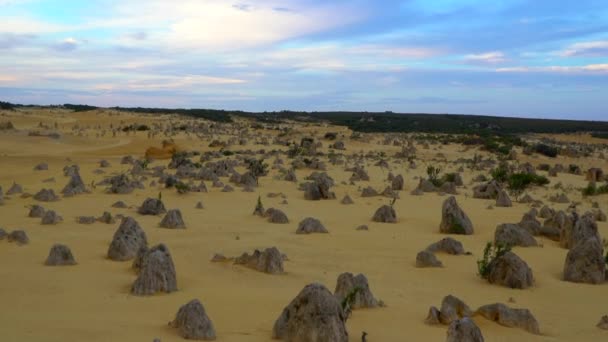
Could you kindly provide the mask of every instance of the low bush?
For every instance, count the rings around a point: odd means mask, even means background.
[[[484,279],[487,279],[491,271],[491,264],[496,258],[500,257],[511,250],[511,246],[502,244],[493,244],[492,242],[488,242],[485,247],[483,253],[483,258],[477,261],[478,273],[479,276]]]

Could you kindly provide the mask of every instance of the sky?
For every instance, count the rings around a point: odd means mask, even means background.
[[[30,104],[55,104],[72,103],[102,106],[126,106],[223,109],[257,111],[291,110],[318,111],[340,110],[478,114],[525,117],[608,120],[608,0],[602,0],[290,0],[85,0],[0,0],[0,101]]]

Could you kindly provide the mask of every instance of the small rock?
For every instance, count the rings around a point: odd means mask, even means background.
[[[45,265],[50,266],[54,266],[75,265],[76,262],[71,251],[69,247],[60,244],[53,245],[45,262]]]
[[[433,253],[427,250],[426,250],[419,252],[416,257],[416,267],[419,268],[442,267],[443,267],[443,265],[441,261],[439,261]]]
[[[163,228],[176,229],[185,229],[186,227],[182,217],[181,212],[179,209],[171,209],[173,210],[169,210],[159,225]]]
[[[7,238],[8,242],[15,242],[19,245],[24,245],[29,243],[29,239],[25,231],[21,230],[15,230],[8,234]]]
[[[296,234],[301,234],[322,233],[329,233],[322,223],[317,219],[310,217],[304,219],[300,222],[296,231]]]
[[[467,317],[462,319],[453,321],[448,328],[446,342],[485,342],[481,332],[479,328],[472,319]]]
[[[185,339],[202,340],[216,340],[216,335],[215,330],[212,322],[208,316],[203,306],[198,299],[194,299],[181,307],[177,313],[175,319],[170,324],[170,326],[177,329],[180,336]]]

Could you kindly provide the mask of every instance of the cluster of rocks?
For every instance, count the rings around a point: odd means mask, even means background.
[[[476,311],[472,311],[468,305],[458,298],[451,295],[449,295],[443,298],[440,309],[432,306],[429,310],[425,323],[432,325],[448,325],[447,341],[484,341],[482,335],[473,318],[478,316],[497,323],[503,326],[521,329],[536,335],[540,334],[540,330],[538,322],[531,312],[527,309],[512,308],[502,303],[497,303],[481,306]]]
[[[436,257],[435,253],[443,253],[451,255],[462,255],[467,254],[464,249],[462,243],[452,238],[448,237],[440,240],[430,245],[424,250],[418,253],[416,257],[416,268],[443,267],[443,263]]]

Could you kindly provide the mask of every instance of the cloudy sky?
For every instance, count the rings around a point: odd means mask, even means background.
[[[0,100],[22,103],[52,104],[81,103],[104,106],[193,107],[252,110],[341,110],[489,114],[515,116],[608,120],[608,0],[381,0],[234,0],[0,0]]]

